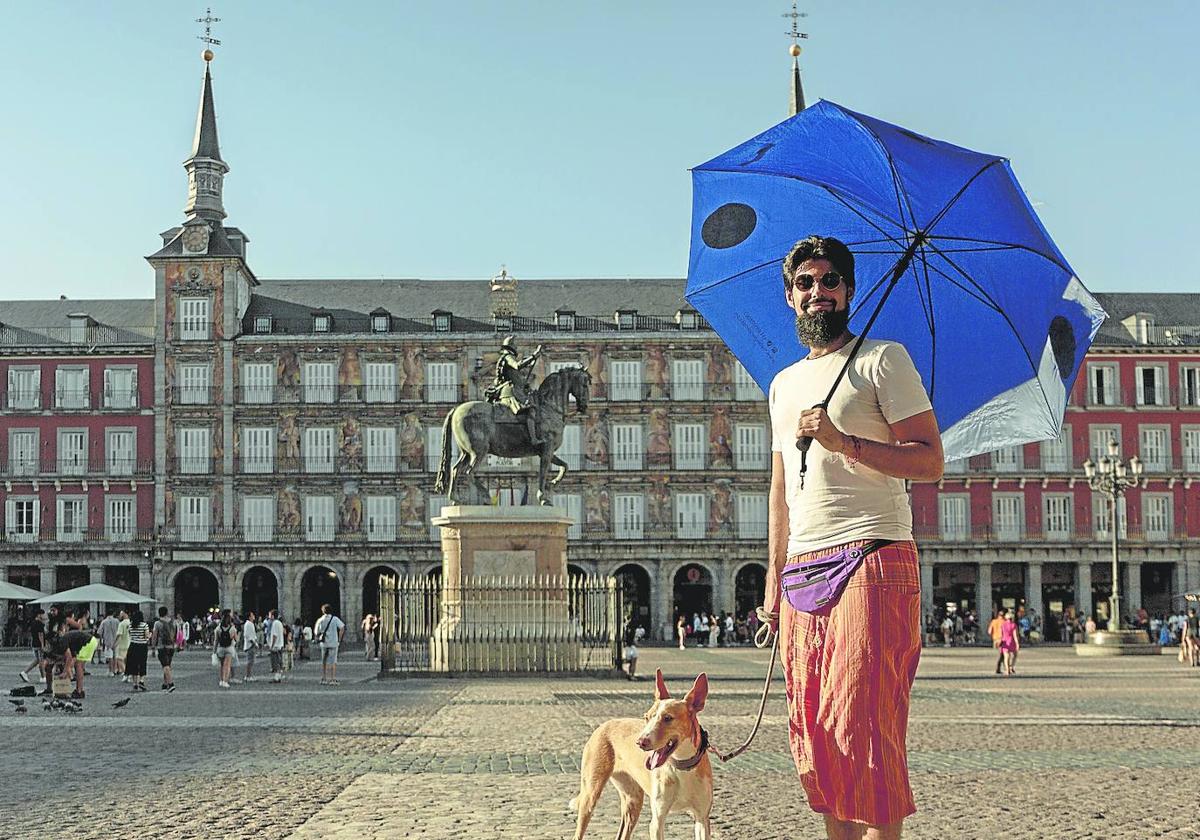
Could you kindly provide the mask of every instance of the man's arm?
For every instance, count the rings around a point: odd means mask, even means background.
[[[789,511],[786,499],[786,488],[782,452],[772,452],[772,465],[768,509],[769,518],[768,529],[768,546],[769,562],[765,590],[764,607],[770,613],[778,615],[781,604],[780,577],[786,561],[787,544],[789,535]]]
[[[825,410],[820,408],[802,411],[796,437],[809,436],[830,452],[840,453],[848,458],[857,457],[859,462],[879,472],[897,478],[935,482],[943,476],[944,458],[939,432],[933,410],[923,412],[888,425],[895,442],[883,442],[857,437],[859,444],[856,448],[853,440],[834,425]]]

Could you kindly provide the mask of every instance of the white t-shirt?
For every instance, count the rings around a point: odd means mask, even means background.
[[[244,650],[250,650],[258,645],[258,640],[256,628],[253,622],[248,620],[244,622],[242,638]]]
[[[339,644],[339,633],[345,626],[341,619],[332,614],[320,617],[314,625],[313,638],[321,646],[329,648],[337,648]]]
[[[266,646],[271,651],[283,651],[285,642],[284,629],[282,621],[268,619],[269,624],[269,628],[266,632]]]
[[[808,452],[804,489],[800,490],[800,452],[795,445],[800,413],[823,401],[855,343],[853,339],[837,351],[814,359],[804,358],[779,372],[770,385],[769,396],[773,451],[782,453],[789,515],[788,556],[829,548],[852,541],[873,539],[912,540],[912,507],[903,480],[873,470],[860,463],[850,468],[841,454],[828,452],[814,441]],[[834,425],[844,433],[875,441],[892,442],[889,424],[932,409],[919,375],[904,347],[898,343],[866,339],[826,409]]]

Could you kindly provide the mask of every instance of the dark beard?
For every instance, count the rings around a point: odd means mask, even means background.
[[[847,330],[849,319],[849,309],[837,310],[839,311],[824,311],[813,314],[797,314],[795,326],[797,337],[801,344],[807,347],[824,347],[839,337]]]

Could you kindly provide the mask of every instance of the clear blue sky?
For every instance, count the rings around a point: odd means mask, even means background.
[[[687,269],[691,167],[785,118],[790,67],[785,0],[603,0],[599,2],[223,2],[214,6],[220,48],[213,69],[229,219],[250,236],[250,264],[260,277],[489,277],[504,262],[517,277],[682,277]],[[1048,0],[806,0],[804,73],[806,92],[967,147],[1007,155],[1050,231],[1087,286],[1100,291],[1198,291],[1200,175],[1194,162],[1199,126],[1194,36],[1200,29],[1200,4],[1185,0],[1148,3]],[[187,186],[181,163],[189,152],[203,69],[196,26],[203,4],[128,1],[114,4],[46,2],[5,5],[6,44],[0,52],[0,239],[3,245],[0,298],[151,296],[153,272],[141,258],[158,248],[157,233],[181,221]]]

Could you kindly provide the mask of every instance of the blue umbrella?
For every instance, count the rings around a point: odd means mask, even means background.
[[[837,237],[855,254],[856,288],[849,327],[857,335],[902,342],[912,357],[933,403],[947,460],[1058,436],[1070,387],[1105,313],[1078,279],[1032,209],[1004,157],[973,152],[823,101],[693,170],[693,223],[686,298],[701,312],[765,392],[777,373],[804,355],[795,335],[795,317],[784,301],[781,264],[794,242],[811,234]]]

